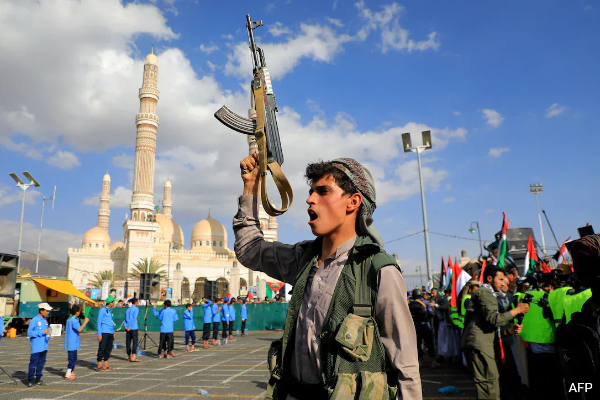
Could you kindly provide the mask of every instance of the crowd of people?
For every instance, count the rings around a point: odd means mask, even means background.
[[[578,339],[565,333],[571,326],[570,321],[583,318],[585,309],[590,316],[596,315],[591,311],[593,279],[582,279],[582,273],[577,274],[577,253],[573,254],[574,265],[564,262],[551,269],[543,267],[543,260],[535,263],[535,267],[525,276],[519,276],[519,268],[511,264],[502,269],[495,264],[498,256],[497,249],[492,244],[489,259],[473,261],[463,267],[472,277],[456,295],[456,301],[452,302],[451,283],[427,291],[425,287],[413,289],[409,294],[409,307],[416,329],[419,357],[426,353],[432,358],[431,367],[436,368],[443,364],[453,364],[468,371],[475,385],[477,399],[571,399],[590,398],[591,392],[581,393],[584,388],[592,390],[595,371],[590,366],[590,374],[577,376],[569,367],[570,357],[581,356],[571,347]],[[600,354],[592,355],[599,347],[591,348],[590,356],[597,361]]]
[[[203,308],[202,340],[204,349],[208,349],[223,342],[227,343],[237,340],[233,334],[234,323],[238,319],[234,305],[238,300],[234,298],[218,298],[213,301],[205,296],[200,303]],[[27,386],[43,385],[42,377],[51,338],[51,330],[46,319],[53,309],[48,303],[41,303],[38,307],[39,314],[30,321],[28,335],[30,339],[31,349]],[[96,371],[100,372],[113,369],[108,362],[114,347],[115,325],[112,310],[118,303],[113,296],[108,296],[98,313],[96,326],[98,346]],[[76,378],[74,371],[77,360],[77,351],[81,346],[79,335],[90,320],[82,314],[81,305],[75,304],[70,307],[70,317],[66,322],[64,349],[67,353],[68,364],[65,379],[72,380]],[[172,307],[171,301],[167,299],[163,303],[160,312],[156,303],[149,302],[153,307],[153,316],[160,321],[160,335],[157,353],[157,358],[172,358],[176,356],[174,349],[174,323],[179,320],[179,315]],[[127,309],[123,323],[126,334],[125,346],[129,362],[140,362],[136,355],[141,341],[139,337],[139,311],[138,306],[141,301],[136,298],[130,298],[126,304]],[[196,325],[192,303],[188,303],[183,313],[186,351],[196,352]],[[241,336],[247,336],[246,323],[248,318],[247,307],[248,300],[244,299],[240,301]],[[218,336],[221,327],[221,337]]]

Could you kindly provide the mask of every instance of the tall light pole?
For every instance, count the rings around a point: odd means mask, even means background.
[[[432,288],[433,282],[430,261],[430,251],[427,219],[422,172],[421,161],[421,153],[425,150],[432,149],[431,136],[431,131],[422,131],[422,141],[423,145],[419,146],[413,147],[411,142],[410,133],[406,133],[402,134],[402,139],[404,152],[415,152],[417,155],[420,185],[423,217],[424,235],[426,255],[426,261],[428,281],[428,287]]]
[[[56,187],[55,185],[53,196],[47,199],[48,198],[43,197],[42,202],[42,208],[40,224],[40,229],[38,245],[38,249],[36,261],[36,267],[35,271],[36,275],[38,273],[39,265],[39,261],[41,249],[41,243],[43,228],[43,222],[44,210],[45,202],[51,200],[52,200],[52,211],[54,208],[55,197],[56,191]]]
[[[480,232],[479,223],[476,221],[475,221],[471,223],[471,227],[469,228],[469,232],[473,234],[474,232],[475,234],[475,228],[473,228],[473,224],[475,224],[479,239],[480,249],[480,257],[484,256],[483,255],[483,250]]]
[[[537,194],[538,194],[543,192],[543,184],[539,183],[535,183],[537,184],[530,184],[530,192],[534,194],[535,199],[538,213],[538,217],[540,226],[541,237],[542,243],[542,250],[544,254],[545,255],[546,255],[546,251],[545,238],[543,230],[543,226],[541,216],[538,198]]]
[[[17,273],[20,273],[21,252],[22,238],[23,221],[24,213],[25,195],[25,191],[31,186],[39,187],[41,186],[29,172],[25,171],[24,170],[23,174],[31,183],[24,183],[18,175],[14,173],[9,174],[16,183],[17,181],[17,186],[23,190],[22,207],[20,225],[20,229],[18,251],[18,264]]]

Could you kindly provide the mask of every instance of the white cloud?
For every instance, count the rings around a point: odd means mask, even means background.
[[[272,77],[279,80],[286,74],[290,72],[305,58],[320,62],[331,63],[335,55],[342,51],[344,43],[353,40],[349,35],[338,35],[336,31],[328,26],[302,24],[300,26],[300,31],[289,36],[286,42],[278,43],[269,43],[261,42],[260,47],[264,50]],[[233,47],[233,53],[228,55],[228,60],[225,66],[225,74],[247,79],[252,75],[251,60],[248,53],[248,43],[240,42]]]
[[[83,234],[76,234],[66,231],[56,230],[45,227],[43,233],[41,253],[55,260],[66,261],[67,255],[66,249],[70,247],[80,247]],[[4,227],[0,231],[0,252],[15,254],[18,248],[20,220],[0,220],[0,226]],[[21,249],[30,253],[37,254],[39,234],[39,226],[24,222],[23,227],[23,236]]]
[[[233,40],[234,38],[232,34],[222,34],[221,37],[227,40]]]
[[[220,49],[219,48],[219,47],[213,43],[211,45],[207,46],[206,46],[203,44],[200,45],[198,49],[203,52],[210,54],[215,51]]]
[[[214,72],[217,66],[208,60],[207,59],[207,64],[210,70]]]
[[[373,12],[366,6],[364,1],[362,0],[354,4],[359,9],[361,16],[367,21],[366,25],[361,28],[357,35],[361,40],[365,40],[371,31],[381,30],[381,49],[384,54],[389,50],[395,50],[412,52],[413,51],[423,51],[431,49],[437,50],[441,44],[436,39],[437,33],[434,31],[429,34],[427,40],[415,41],[409,38],[409,30],[402,27],[399,22],[399,14],[404,11],[403,7],[394,2],[383,6],[383,10],[378,12]]]
[[[498,111],[491,109],[483,109],[482,112],[484,114],[482,118],[486,119],[486,124],[491,126],[494,128],[498,128],[502,122],[503,122],[504,118]]]
[[[23,192],[21,188],[17,189],[9,187],[0,186],[0,206],[4,206],[16,202],[22,202],[23,198]],[[25,203],[29,205],[35,204],[35,199],[41,195],[40,192],[30,187],[25,192]]]
[[[490,148],[488,155],[491,157],[495,158],[499,158],[503,153],[510,151],[510,148],[506,147],[502,147],[504,148]]]
[[[0,94],[0,143],[6,143],[6,138],[18,132],[28,135],[34,146],[41,142],[52,143],[58,140],[72,144],[76,149],[101,150],[109,144],[121,144],[125,136],[122,130],[126,123],[132,121],[131,110],[138,108],[136,96],[128,94],[139,86],[142,61],[135,58],[131,45],[139,34],[147,34],[165,40],[177,37],[166,24],[166,20],[158,9],[152,5],[131,3],[124,5],[119,0],[71,1],[66,2],[25,0],[2,1],[0,16],[0,37],[12,40],[0,40],[0,51],[3,61],[0,65],[0,76],[11,76],[3,82]]]
[[[453,197],[448,197],[443,199],[443,203],[453,203],[455,200],[455,198]]]
[[[332,7],[333,10],[336,10],[337,8],[337,6],[339,2],[339,0],[334,0]]]
[[[275,8],[275,4],[273,3],[268,3],[265,9],[268,12],[272,12]]]
[[[132,189],[120,186],[111,194],[111,198],[109,208],[124,208],[129,209],[131,204],[132,196]],[[83,199],[82,204],[87,205],[98,207],[100,206],[99,193],[92,196]]]
[[[491,214],[495,212],[495,210],[493,209],[486,209],[485,212],[487,214]]]
[[[564,106],[561,106],[557,103],[553,103],[546,111],[546,118],[550,118],[558,116],[568,109]]]
[[[330,18],[326,18],[329,23],[339,28],[344,27],[344,24],[338,19]]]
[[[78,158],[75,154],[69,151],[65,151],[59,150],[47,160],[48,164],[55,166],[62,169],[71,169],[75,167],[80,165]]]
[[[292,33],[292,30],[287,27],[283,26],[283,24],[279,22],[275,22],[269,29],[268,31],[271,35],[276,37],[279,36]]]
[[[461,114],[461,112],[459,111],[455,111],[454,110],[453,115],[458,116],[462,115]]]
[[[452,187],[453,186],[449,183],[448,182],[445,186],[446,190],[450,190]]]

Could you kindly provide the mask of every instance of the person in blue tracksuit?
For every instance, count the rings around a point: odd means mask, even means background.
[[[158,357],[163,358],[162,352],[165,344],[167,343],[166,358],[170,358],[176,356],[173,352],[174,340],[173,334],[174,328],[174,322],[178,320],[179,318],[176,311],[171,308],[171,300],[165,300],[163,304],[164,308],[159,313],[156,309],[157,305],[153,304],[153,312],[154,316],[160,319],[161,323],[160,340],[159,339]]]
[[[213,331],[212,344],[215,345],[217,344],[218,333],[219,327],[221,323],[221,309],[222,309],[221,305],[222,299],[218,298],[217,298],[212,306],[212,315]]]
[[[76,378],[74,371],[77,360],[77,350],[81,347],[79,334],[85,327],[89,321],[89,320],[86,316],[82,325],[80,321],[81,307],[76,304],[71,307],[70,312],[71,316],[67,321],[65,329],[65,333],[64,350],[66,350],[68,354],[68,364],[65,379],[72,380]]]
[[[234,341],[236,340],[233,335],[234,324],[235,322],[236,317],[236,313],[234,305],[236,302],[235,298],[230,299],[229,308],[230,319],[229,326],[229,341]]]
[[[203,317],[203,348],[208,349],[206,348],[213,347],[209,344],[209,340],[212,322],[213,317],[212,312],[212,307],[213,303],[211,302],[210,298],[204,298],[203,309],[204,314]]]
[[[193,317],[193,306],[189,302],[186,306],[186,309],[183,314],[184,322],[185,340],[186,348],[188,352],[197,351],[195,348],[196,337],[195,332],[195,327]],[[191,349],[190,346],[190,339],[191,341]]]
[[[113,316],[111,310],[115,304],[115,299],[113,296],[109,296],[105,301],[106,303],[105,307],[100,310],[98,314],[97,325],[97,333],[99,345],[97,356],[97,363],[98,361],[97,371],[101,372],[105,370],[110,370],[115,369],[108,366],[108,360],[110,357],[113,346],[114,338],[114,325]]]
[[[247,298],[243,300],[241,307],[241,335],[243,336],[247,336],[246,329],[245,331],[246,326],[247,316],[247,307],[246,302],[247,304],[248,300]]]
[[[127,310],[125,314],[125,319],[123,324],[125,328],[126,332],[126,349],[128,357],[128,361],[133,362],[140,362],[136,355],[136,351],[138,344],[138,337],[139,329],[138,322],[139,310],[137,306],[138,302],[138,298],[133,298],[129,300],[130,306]]]
[[[229,298],[225,298],[224,300],[221,308],[222,308],[221,312],[222,316],[222,325],[223,329],[222,330],[222,338],[224,342],[227,337],[228,339],[228,331],[230,319],[229,304]]]
[[[40,303],[38,306],[39,314],[30,321],[28,332],[28,337],[30,338],[31,352],[28,374],[28,387],[32,387],[34,384],[39,385],[45,385],[41,379],[43,375],[42,373],[45,365],[47,353],[49,347],[48,343],[50,338],[51,329],[49,327],[46,319],[50,312],[53,308],[47,303]]]

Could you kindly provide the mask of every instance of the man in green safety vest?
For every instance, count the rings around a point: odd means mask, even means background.
[[[555,330],[553,317],[549,302],[549,295],[554,289],[553,274],[544,274],[540,277],[542,290],[532,290],[528,292],[533,298],[529,311],[523,319],[523,329],[521,336],[523,341],[529,342],[528,359],[528,373],[532,399],[561,399],[564,392],[559,373],[560,368],[555,345]]]

